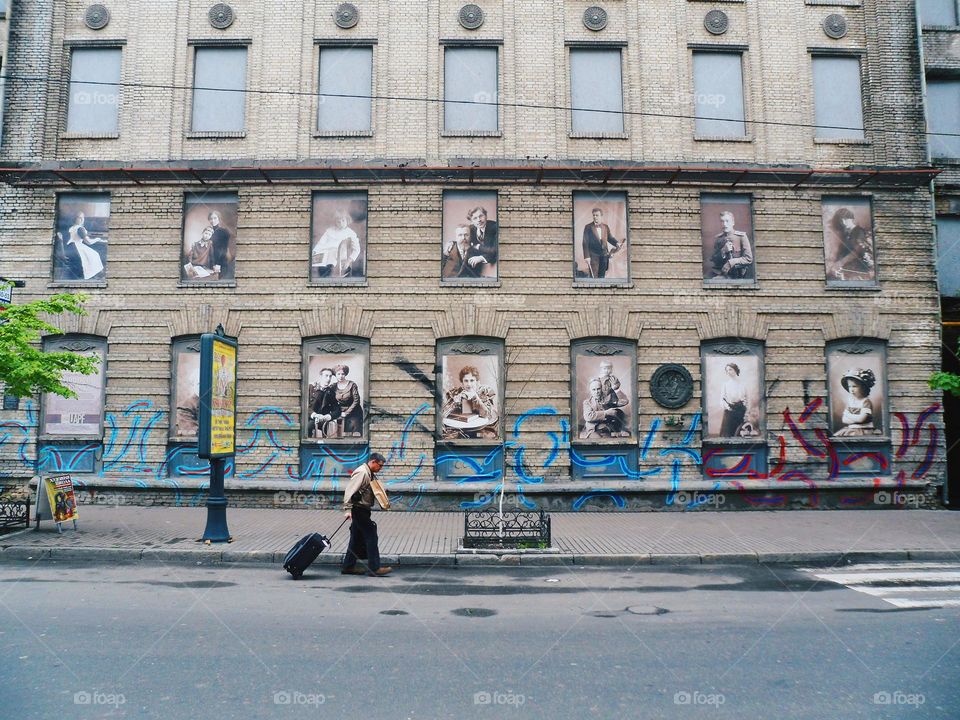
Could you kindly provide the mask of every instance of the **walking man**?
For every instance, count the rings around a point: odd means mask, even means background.
[[[349,544],[341,567],[341,573],[382,577],[392,572],[392,567],[381,567],[378,545],[377,524],[370,519],[375,498],[383,510],[388,510],[390,505],[385,492],[376,477],[385,464],[385,457],[378,453],[371,453],[369,460],[354,470],[344,491],[344,506],[345,516],[351,520]],[[365,554],[368,570],[357,567],[358,557]]]

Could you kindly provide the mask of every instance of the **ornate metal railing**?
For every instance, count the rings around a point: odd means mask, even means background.
[[[465,548],[548,548],[551,544],[550,516],[542,510],[536,511],[504,511],[502,516],[495,508],[475,511],[466,511],[464,522],[464,534],[461,545]]]
[[[30,523],[30,502],[29,498],[23,501],[0,501],[0,530],[22,526],[29,527]]]

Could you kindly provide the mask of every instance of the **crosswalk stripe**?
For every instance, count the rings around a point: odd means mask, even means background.
[[[932,571],[928,572],[918,571],[907,571],[905,572],[877,572],[855,573],[824,573],[814,574],[818,578],[846,585],[852,585],[887,581],[902,582],[920,582],[930,580],[953,581],[960,581],[960,572],[944,572]]]
[[[946,585],[942,586],[923,586],[915,587],[911,586],[897,587],[859,587],[851,588],[863,593],[880,597],[884,597],[890,595],[905,593],[929,593],[956,592],[960,591],[960,585]]]
[[[960,607],[960,599],[930,600],[914,600],[899,598],[884,598],[885,601],[901,608],[932,608],[955,607]]]
[[[848,566],[838,570],[826,570],[822,568],[813,568],[803,571],[820,580],[845,586],[850,589],[879,599],[897,608],[904,609],[960,608],[960,567],[955,563],[872,563],[868,564]]]

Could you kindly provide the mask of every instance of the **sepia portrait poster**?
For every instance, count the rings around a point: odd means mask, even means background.
[[[313,193],[310,269],[310,280],[337,282],[362,281],[365,277],[367,242],[367,194],[363,192],[322,192]]]
[[[579,281],[629,282],[629,263],[627,198],[626,193],[609,193],[575,192],[573,196],[573,223],[574,279]]]
[[[106,279],[107,256],[110,214],[110,195],[106,193],[88,194],[73,193],[58,195],[57,199],[52,269],[54,281],[74,283],[101,282]]]
[[[500,391],[500,363],[498,355],[468,355],[449,353],[441,356],[441,386],[440,435],[446,439],[484,439],[501,440],[502,395]]]
[[[185,198],[181,258],[181,279],[182,283],[199,284],[222,282],[233,282],[235,278],[235,267],[238,217],[238,197],[236,193],[213,192],[201,194],[187,194]]]
[[[756,281],[755,260],[755,242],[752,217],[751,196],[730,194],[702,194],[701,199],[701,233],[704,281],[710,283],[752,284]]]
[[[757,355],[750,353],[731,355],[716,353],[708,353],[705,358],[704,409],[706,416],[706,438],[733,438],[738,439],[761,438],[765,432],[763,412],[763,393],[761,360]]]
[[[74,398],[67,398],[51,393],[45,393],[43,406],[44,418],[44,434],[71,437],[100,437],[103,417],[105,365],[103,348],[99,347],[91,350],[77,353],[90,357],[96,357],[99,362],[98,371],[90,376],[71,371],[63,372],[62,383],[78,395]],[[55,352],[62,348],[52,347]]]
[[[364,352],[332,353],[309,353],[306,362],[306,419],[305,437],[327,440],[359,439],[366,437],[368,409],[367,356]]]
[[[826,270],[826,280],[828,284],[841,285],[857,284],[862,285],[875,285],[877,280],[872,211],[872,205],[869,197],[824,197],[821,204]]]
[[[858,345],[856,353],[848,353],[837,347],[829,348],[827,353],[830,427],[833,437],[885,436],[888,432],[884,410],[886,402],[886,383],[884,350],[878,346],[865,348]]]
[[[578,439],[635,438],[636,394],[634,382],[635,358],[632,352],[613,355],[595,355],[577,352],[574,357],[574,397],[575,421]]]
[[[441,281],[452,282],[462,281],[491,282],[498,280],[499,226],[497,219],[497,193],[487,191],[444,191],[443,197]]]
[[[200,353],[198,350],[192,350],[185,347],[180,347],[175,349],[175,409],[172,433],[174,437],[185,439],[197,438],[199,430]]]

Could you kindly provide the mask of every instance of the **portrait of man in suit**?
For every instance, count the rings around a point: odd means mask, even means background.
[[[627,229],[626,193],[605,193],[599,196],[594,193],[574,193],[574,279],[583,282],[627,282],[629,278],[629,267]]]
[[[496,218],[497,197],[495,192],[449,191],[444,193],[443,218],[443,238],[441,268],[442,281],[475,281],[479,283],[494,281],[498,278],[499,228]]]

